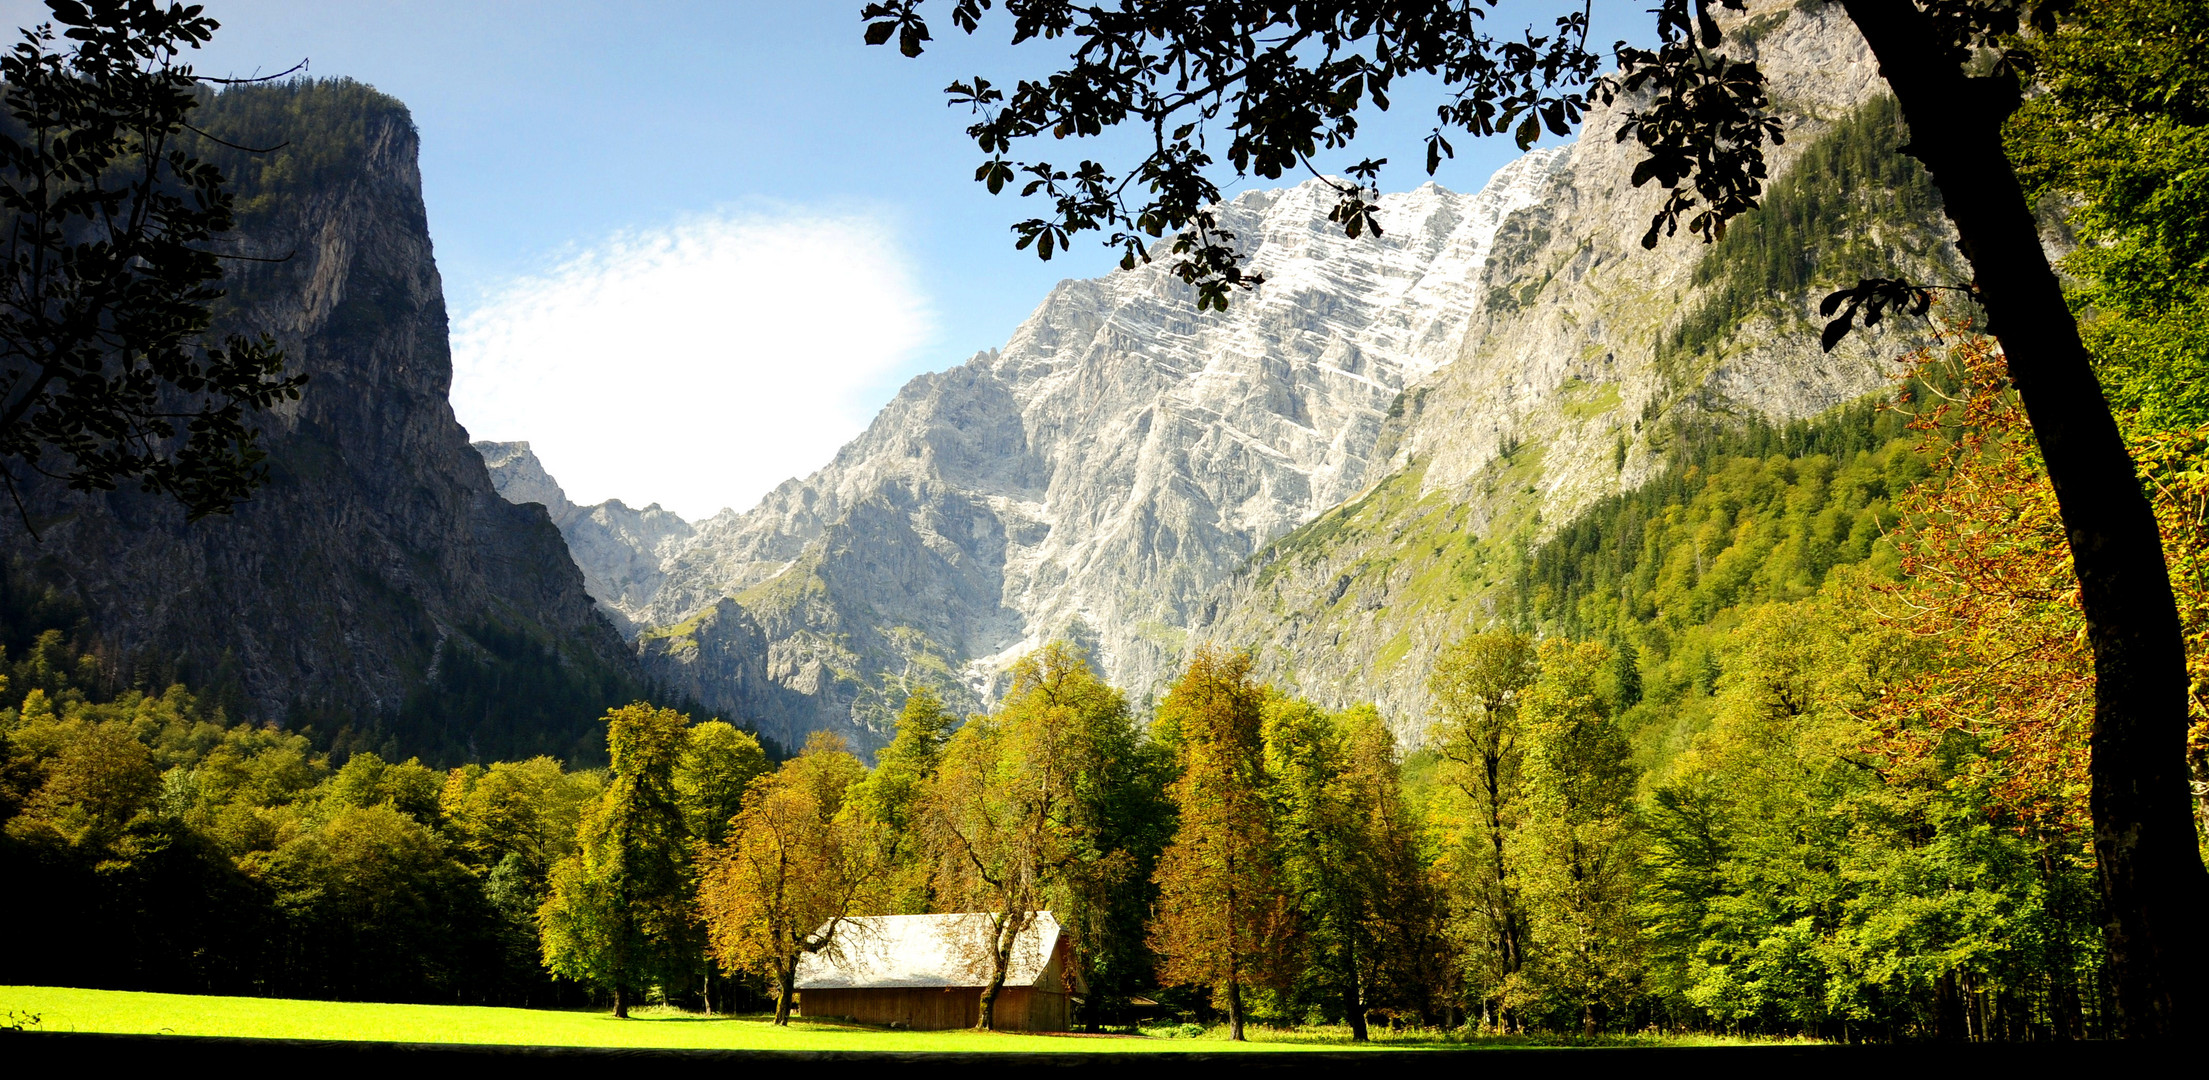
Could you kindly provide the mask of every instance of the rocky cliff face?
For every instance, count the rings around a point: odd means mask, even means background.
[[[352,731],[355,744],[442,758],[544,752],[591,757],[600,700],[643,685],[616,632],[595,610],[547,512],[501,499],[446,401],[451,374],[446,314],[422,202],[415,132],[403,106],[354,83],[306,83],[230,90],[202,111],[198,123],[250,146],[290,141],[290,160],[226,162],[240,189],[245,247],[284,262],[246,264],[229,278],[225,328],[273,334],[310,381],[303,396],[263,422],[271,481],[233,514],[187,525],[172,505],[131,492],[85,497],[49,485],[30,488],[34,541],[11,514],[0,521],[15,581],[71,596],[84,613],[93,644],[123,683],[179,677],[232,695],[250,717]],[[534,680],[535,693],[487,691],[477,680]]]
[[[1645,251],[1639,243],[1661,194],[1630,185],[1636,146],[1615,140],[1619,110],[1597,110],[1539,195],[1502,225],[1482,281],[1483,300],[1453,361],[1408,390],[1399,418],[1381,438],[1371,488],[1266,550],[1217,597],[1195,635],[1258,648],[1261,670],[1325,702],[1377,701],[1406,737],[1422,731],[1426,673],[1443,645],[1508,613],[1507,584],[1521,552],[1602,496],[1641,485],[1665,465],[1671,440],[1692,423],[1800,420],[1891,386],[1901,356],[1922,342],[1908,331],[1854,335],[1831,355],[1819,351],[1814,307],[1826,291],[1889,267],[1923,278],[1954,279],[1961,266],[1936,211],[1879,189],[1871,177],[1789,175],[1797,167],[1835,170],[1858,160],[1838,143],[1884,138],[1871,158],[1892,163],[1898,138],[1882,111],[1884,88],[1867,49],[1839,10],[1766,1],[1727,19],[1729,47],[1745,42],[1771,80],[1788,128],[1762,218],[1737,221],[1735,243],[1709,248],[1682,234]],[[1805,286],[1792,293],[1757,276],[1759,234],[1805,268]],[[1728,287],[1756,299],[1744,308],[1719,302]]]
[[[543,504],[565,540],[589,594],[598,601],[599,608],[626,637],[634,637],[639,629],[629,616],[649,604],[667,578],[661,565],[688,544],[696,530],[678,515],[654,503],[639,511],[615,499],[589,508],[574,505],[532,452],[528,442],[475,442],[499,494],[510,502]]]
[[[1599,109],[1575,146],[1526,155],[1473,197],[1428,186],[1383,200],[1384,237],[1350,242],[1325,220],[1331,196],[1320,184],[1241,195],[1222,214],[1268,283],[1221,314],[1197,313],[1192,295],[1157,267],[1061,284],[1004,348],[914,381],[824,470],[781,486],[753,510],[654,533],[616,504],[580,511],[546,495],[600,601],[629,619],[653,673],[793,744],[818,727],[878,743],[907,687],[921,681],[971,708],[986,701],[1008,660],[1056,636],[1084,643],[1111,678],[1143,698],[1203,639],[1257,647],[1266,673],[1333,704],[1377,699],[1406,734],[1417,734],[1426,668],[1441,645],[1498,614],[1499,591],[1523,547],[1598,498],[1642,483],[1662,467],[1675,434],[1691,422],[1802,418],[1883,388],[1907,338],[1856,337],[1830,357],[1818,352],[1811,310],[1830,280],[1887,269],[1937,273],[1955,264],[1935,214],[1844,176],[1840,203],[1818,186],[1776,188],[1766,230],[1712,252],[1684,236],[1645,252],[1638,241],[1661,195],[1629,184],[1636,151],[1614,140],[1621,113]],[[1865,47],[1837,11],[1762,0],[1727,25],[1772,77],[1790,131],[1774,162],[1782,175],[1800,158],[1825,171],[1891,159],[1896,133],[1876,110],[1882,88]],[[507,450],[485,449],[511,498],[536,498],[542,471]]]
[[[1225,209],[1221,224],[1241,237],[1268,283],[1222,316],[1198,313],[1193,293],[1157,266],[1059,286],[1005,347],[909,384],[865,432],[816,475],[786,483],[751,511],[709,519],[658,564],[665,581],[644,603],[609,586],[596,594],[643,627],[639,644],[654,675],[757,720],[780,738],[827,726],[875,743],[911,681],[925,681],[971,706],[987,698],[997,671],[1015,655],[1059,635],[1085,642],[1112,677],[1142,688],[1179,659],[1198,603],[1256,549],[1365,485],[1371,448],[1401,388],[1449,360],[1481,300],[1479,273],[1498,223],[1534,195],[1562,155],[1548,150],[1519,160],[1476,196],[1428,186],[1383,200],[1384,237],[1351,242],[1324,220],[1333,196],[1321,183],[1242,195]],[[756,633],[774,700],[731,693],[711,656],[736,657]],[[588,576],[623,561],[587,555],[574,525],[566,531]],[[516,467],[513,491],[529,489]]]

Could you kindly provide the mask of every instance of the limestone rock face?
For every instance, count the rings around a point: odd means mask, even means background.
[[[1665,467],[1666,438],[1679,418],[1799,420],[1892,386],[1902,356],[1922,341],[1907,330],[1854,334],[1831,354],[1820,352],[1814,308],[1824,292],[1778,298],[1781,315],[1758,314],[1729,327],[1709,353],[1665,359],[1660,340],[1711,292],[1696,274],[1709,249],[1684,231],[1645,250],[1639,242],[1663,196],[1656,186],[1632,187],[1639,147],[1615,139],[1625,101],[1595,112],[1536,198],[1504,223],[1482,275],[1483,306],[1469,323],[1454,360],[1408,389],[1400,419],[1381,435],[1369,491],[1266,551],[1217,595],[1196,635],[1258,646],[1261,671],[1331,705],[1375,700],[1407,739],[1423,732],[1426,676],[1439,648],[1492,620],[1509,569],[1493,549],[1465,550],[1458,545],[1511,535],[1517,544],[1540,539],[1603,496],[1639,486]],[[1839,9],[1764,0],[1726,18],[1729,50],[1743,43],[1770,77],[1788,140],[1769,157],[1781,177],[1824,132],[1886,91],[1868,49]],[[1934,281],[1962,272],[1942,221],[1888,223],[1913,232],[1925,254],[1911,269]]]
[[[134,492],[84,495],[37,483],[27,489],[34,540],[13,513],[0,516],[11,577],[66,594],[82,605],[97,648],[123,680],[187,679],[195,690],[232,694],[246,718],[313,723],[324,734],[350,729],[373,748],[432,757],[546,752],[588,756],[594,738],[587,713],[566,728],[489,729],[425,720],[436,732],[394,727],[408,716],[432,716],[438,673],[468,662],[501,663],[480,639],[528,643],[527,654],[557,669],[642,683],[620,637],[595,610],[547,512],[501,499],[446,400],[451,378],[446,312],[422,200],[415,131],[402,105],[362,88],[337,83],[335,115],[319,115],[312,104],[332,83],[295,90],[242,88],[229,94],[297,93],[298,140],[359,124],[361,143],[321,178],[245,218],[243,246],[250,253],[289,260],[233,265],[222,324],[233,331],[271,333],[309,379],[303,398],[262,419],[271,480],[233,513],[188,525],[173,503]],[[262,193],[245,183],[240,205]]]
[[[573,504],[531,451],[529,442],[475,442],[499,494],[510,502],[542,504],[562,534],[587,589],[602,611],[625,636],[633,637],[638,629],[627,614],[647,602],[665,580],[660,564],[690,540],[695,531],[686,520],[654,503],[638,511],[615,499],[588,508]]]
[[[1007,344],[949,371],[916,377],[826,469],[781,486],[749,512],[717,515],[668,548],[632,543],[636,559],[596,553],[576,512],[547,501],[601,602],[631,619],[652,672],[789,740],[821,726],[876,744],[910,683],[924,680],[971,707],[989,698],[997,674],[1012,657],[1058,635],[1084,642],[1111,678],[1145,688],[1180,658],[1198,603],[1258,548],[1365,485],[1374,441],[1403,386],[1450,361],[1481,300],[1480,273],[1497,226],[1545,184],[1564,152],[1543,150],[1509,166],[1480,194],[1461,195],[1431,184],[1381,201],[1382,237],[1351,241],[1325,219],[1335,195],[1323,182],[1245,194],[1223,208],[1220,225],[1236,234],[1267,283],[1222,314],[1198,312],[1194,293],[1158,265],[1059,285]],[[716,635],[747,636],[755,625],[765,641],[765,675],[781,695],[771,702],[697,674],[722,649]],[[484,449],[511,498],[554,499],[539,470],[510,449]],[[657,589],[643,565],[657,560]]]

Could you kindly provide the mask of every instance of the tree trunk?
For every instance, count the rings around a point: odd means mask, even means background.
[[[1369,1041],[1369,1033],[1362,996],[1358,982],[1354,975],[1344,984],[1344,1006],[1354,1043],[1364,1043]]]
[[[629,1019],[629,1008],[626,989],[618,979],[613,986],[613,1016],[618,1019]]]
[[[1020,932],[1025,928],[1026,920],[1013,911],[1008,911],[995,923],[991,974],[980,995],[977,1025],[977,1030],[994,1031],[994,1006],[1003,986],[1009,965],[1010,952]]]
[[[1240,981],[1231,978],[1228,984],[1228,1005],[1230,1037],[1232,1041],[1245,1041],[1244,1028],[1244,1013]]]
[[[994,977],[983,989],[980,996],[976,1029],[982,1031],[994,1031],[994,1005],[1002,984],[1002,977]]]
[[[1943,53],[1930,22],[1911,0],[1840,0],[1872,49],[1910,127],[1912,155],[1927,165],[1974,271],[1979,292],[2044,456],[2072,552],[2096,675],[2090,802],[2099,883],[2108,914],[2107,945],[2120,1032],[2127,1037],[2179,1037],[2209,1018],[2201,982],[2205,949],[2199,914],[2209,908],[2209,880],[2196,847],[2185,753],[2188,710],[2184,647],[2156,522],[2039,239],[2038,228],[2001,143],[2001,125],[2018,101],[2016,86],[2007,79],[1966,77],[1954,57]]]
[[[776,1006],[773,1023],[778,1026],[787,1026],[794,997],[794,963],[778,974]]]
[[[1515,900],[1511,891],[1507,869],[1507,846],[1506,831],[1502,817],[1501,765],[1503,753],[1499,750],[1485,754],[1486,781],[1489,806],[1487,812],[1490,837],[1495,860],[1498,935],[1503,971],[1507,974],[1518,972],[1522,965]]]

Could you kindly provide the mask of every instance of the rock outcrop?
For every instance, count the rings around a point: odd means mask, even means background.
[[[628,649],[593,604],[546,510],[501,499],[446,400],[451,377],[445,308],[422,200],[415,131],[403,105],[354,83],[309,82],[231,89],[202,110],[196,122],[247,146],[292,141],[273,158],[224,160],[239,188],[244,249],[282,262],[233,264],[221,327],[272,334],[309,379],[303,398],[262,419],[271,479],[232,514],[187,525],[174,504],[130,491],[85,496],[48,484],[27,485],[34,540],[14,514],[0,515],[13,580],[71,598],[82,609],[93,646],[121,684],[178,678],[227,696],[250,718],[306,725],[390,753],[451,759],[547,752],[578,758],[604,754],[594,720],[607,702],[644,687]]]
[[[588,508],[573,504],[531,451],[529,442],[475,442],[499,494],[510,502],[542,504],[564,537],[575,565],[582,572],[585,586],[604,614],[629,638],[639,630],[628,614],[647,605],[666,579],[661,565],[687,544],[696,530],[678,515],[655,504],[636,510],[615,499]]]

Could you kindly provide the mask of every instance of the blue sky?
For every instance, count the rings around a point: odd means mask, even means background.
[[[530,439],[574,498],[661,501],[689,517],[751,503],[777,480],[821,466],[912,374],[947,367],[1003,341],[1060,278],[1105,274],[1115,257],[1089,244],[1046,263],[1013,248],[1006,226],[1033,213],[1012,196],[992,197],[970,178],[978,156],[940,92],[952,78],[982,74],[1000,82],[1049,69],[1053,42],[1008,47],[1002,18],[973,40],[943,24],[932,52],[917,61],[862,44],[857,0],[726,0],[720,3],[446,0],[201,0],[224,27],[195,63],[206,74],[272,73],[308,57],[313,76],[358,78],[406,102],[421,133],[425,201],[456,331],[456,412],[478,437]],[[1431,100],[1406,87],[1394,112],[1373,115],[1349,159],[1388,156],[1387,190],[1417,186]],[[1452,189],[1474,190],[1517,151],[1505,141],[1455,139],[1460,155],[1434,178]],[[1641,2],[1598,4],[1596,39],[1648,36]],[[1555,16],[1555,3],[1506,4],[1497,28]],[[1110,139],[1064,151],[1124,160],[1132,143]],[[0,0],[15,26],[40,19],[43,4]]]

